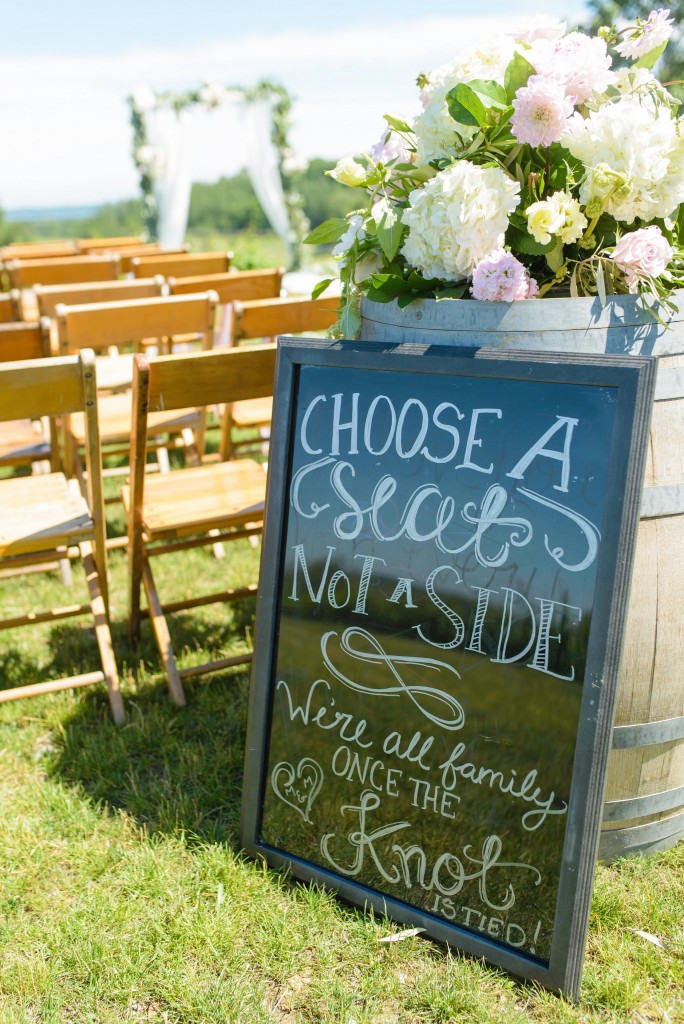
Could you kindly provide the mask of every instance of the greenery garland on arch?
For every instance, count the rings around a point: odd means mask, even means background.
[[[278,153],[278,163],[290,228],[288,239],[295,267],[300,263],[302,241],[309,228],[303,209],[302,197],[298,185],[304,167],[296,158],[288,140],[292,99],[284,86],[263,79],[253,87],[225,86],[219,83],[206,83],[197,88],[178,93],[149,91],[149,102],[142,102],[137,94],[128,97],[133,131],[133,158],[140,177],[140,183],[143,220],[149,237],[155,240],[158,232],[158,211],[153,186],[161,171],[160,162],[161,154],[149,142],[146,114],[150,110],[168,107],[180,112],[198,104],[210,109],[220,106],[224,99],[236,95],[249,102],[273,98],[271,140]]]

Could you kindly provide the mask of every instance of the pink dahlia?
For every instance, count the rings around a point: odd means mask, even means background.
[[[533,146],[548,146],[553,142],[558,142],[566,129],[568,120],[573,110],[572,101],[567,98],[563,87],[552,78],[539,75],[529,77],[527,85],[519,89],[513,101],[514,113],[510,121],[512,134],[519,142],[528,143]]]
[[[527,269],[508,251],[501,249],[492,251],[479,262],[474,269],[470,291],[474,299],[489,301],[511,301],[536,297],[538,293],[537,282],[529,277]]]
[[[658,226],[654,225],[624,234],[615,247],[612,257],[625,275],[630,292],[636,292],[639,281],[647,277],[655,278],[662,274],[673,256],[672,248]]]

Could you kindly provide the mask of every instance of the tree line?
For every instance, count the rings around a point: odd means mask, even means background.
[[[216,183],[194,183],[192,188],[187,232],[233,234],[248,230],[259,232],[269,231],[269,224],[253,190],[246,172],[242,171],[233,176],[220,178]],[[71,237],[92,237],[137,234],[144,231],[138,199],[128,199],[103,205],[90,217],[77,219],[39,220],[28,222],[11,222],[4,219],[0,210],[0,245],[11,241]],[[299,183],[306,216],[313,227],[330,217],[342,217],[358,205],[359,195],[325,175],[324,171],[335,166],[335,160],[317,158],[311,160]]]

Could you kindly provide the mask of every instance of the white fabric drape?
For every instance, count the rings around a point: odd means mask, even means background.
[[[271,140],[271,134],[273,99],[262,99],[253,102],[242,101],[242,116],[246,147],[245,151],[246,161],[245,167],[257,197],[273,229],[287,243],[289,251],[291,246],[289,218],[285,200],[279,168],[278,153]]]
[[[187,227],[192,179],[191,172],[190,152],[188,144],[188,111],[177,112],[169,108],[156,108],[148,113],[146,117],[149,143],[157,155],[157,171],[154,182],[154,193],[158,211],[158,240],[164,248],[178,248],[183,244]]]
[[[178,114],[169,107],[148,108],[145,113],[149,145],[157,155],[154,191],[158,212],[158,238],[163,247],[176,248],[184,243],[189,210],[192,181],[206,181],[211,168],[221,153],[232,153],[236,144],[240,145],[244,158],[244,165],[258,199],[274,231],[291,247],[289,219],[279,169],[279,154],[271,140],[273,99],[267,98],[248,102],[241,95],[227,94],[219,106],[209,112],[202,106],[187,108]]]

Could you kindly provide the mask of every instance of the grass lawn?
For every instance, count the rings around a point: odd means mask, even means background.
[[[295,884],[241,856],[238,839],[249,673],[238,669],[185,683],[188,706],[178,710],[170,701],[148,625],[137,652],[126,642],[126,558],[119,550],[110,559],[113,632],[128,717],[125,727],[113,726],[103,685],[0,705],[0,1024],[369,1024],[675,1024],[684,1022],[684,844],[661,854],[597,868],[581,999],[578,1007],[420,937],[390,943],[378,942],[402,927],[341,904],[328,892]],[[0,633],[0,678],[6,687],[82,671],[97,666],[97,645],[84,619]],[[254,606],[247,603],[230,607],[206,607],[174,617],[174,641],[181,665],[240,652],[250,643]],[[186,594],[257,577],[259,550],[244,542],[230,546],[230,564],[198,549],[154,563],[161,593]],[[285,265],[286,246],[272,233],[204,231],[187,236],[193,251],[232,249],[236,268]],[[85,586],[77,566],[68,594],[56,574],[0,581],[0,613],[85,601]],[[305,247],[306,268],[329,277],[329,258]],[[123,533],[122,513],[108,506],[110,533]]]
[[[186,684],[188,706],[180,711],[170,703],[148,626],[136,654],[125,643],[125,554],[111,554],[112,620],[129,722],[123,727],[113,726],[103,686],[0,705],[0,1024],[112,1024],[116,1022],[172,1024],[299,1024],[443,1024],[663,1022],[684,1022],[684,844],[660,855],[598,868],[581,1002],[577,1007],[418,937],[394,943],[378,943],[397,927],[340,904],[325,891],[296,885],[240,856],[238,835],[249,674],[230,671]],[[59,675],[95,660],[94,639],[78,619],[73,622],[3,633],[0,670],[5,686],[31,682],[44,673]],[[244,649],[251,631],[253,607],[204,608],[176,617],[175,640],[183,665],[191,664],[200,649],[219,656]],[[228,562],[200,549],[157,562],[160,590],[222,582]],[[2,581],[0,610],[4,615],[28,601],[65,602],[59,578],[33,575],[28,582]],[[259,551],[245,542],[230,565],[243,578],[256,573]],[[122,530],[121,514],[110,505],[111,532]],[[72,599],[80,599],[81,579],[76,572]],[[658,938],[658,946],[638,931]]]

